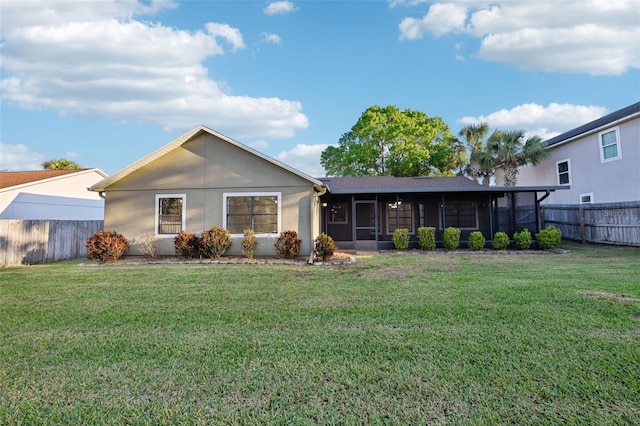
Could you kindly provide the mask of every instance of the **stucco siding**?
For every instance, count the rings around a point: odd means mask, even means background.
[[[105,229],[118,231],[133,241],[146,237],[157,238],[160,245],[160,255],[174,255],[173,236],[156,236],[156,196],[166,194],[185,195],[185,230],[198,234],[214,225],[222,227],[224,223],[224,195],[230,193],[280,193],[280,231],[296,230],[302,239],[301,254],[308,255],[313,248],[314,228],[312,210],[317,201],[312,183],[259,157],[208,134],[202,134],[108,187],[105,215]],[[260,235],[256,255],[275,255],[274,243],[279,235]],[[234,236],[232,245],[227,254],[241,255],[241,236]],[[129,254],[141,254],[139,245],[133,244]]]

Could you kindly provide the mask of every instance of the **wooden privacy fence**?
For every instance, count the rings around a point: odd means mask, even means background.
[[[640,201],[635,202],[571,205],[541,205],[543,222],[543,226],[552,225],[560,229],[564,238],[584,242],[614,244],[636,246],[640,246]]]
[[[86,257],[87,251],[85,245],[86,240],[96,232],[103,229],[103,221],[99,220],[93,221],[32,220],[0,220],[0,267],[13,266],[23,264],[35,264],[51,262],[62,260]]]

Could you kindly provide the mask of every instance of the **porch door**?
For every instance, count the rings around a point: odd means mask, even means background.
[[[362,201],[355,201],[355,221],[354,219],[355,227],[354,233],[355,247],[356,251],[373,251],[377,250],[377,229],[376,225],[378,212],[376,208],[377,204],[375,201]]]

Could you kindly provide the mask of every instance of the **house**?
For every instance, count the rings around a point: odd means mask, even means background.
[[[258,239],[257,255],[275,255],[275,240],[285,230],[296,230],[302,240],[301,253],[308,254],[312,251],[313,242],[320,230],[320,208],[319,197],[326,189],[322,182],[203,126],[200,126],[90,187],[105,197],[105,229],[119,232],[131,241],[148,237],[156,238],[159,243],[159,255],[174,255],[173,238],[182,230],[198,234],[214,225],[230,231],[233,243],[226,254],[241,255],[241,242],[244,229],[252,228]],[[133,244],[128,254],[141,254],[141,247]]]
[[[391,248],[393,231],[398,227],[408,227],[416,246],[416,231],[418,226],[435,226],[441,239],[443,227],[456,226],[463,229],[463,239],[474,230],[481,230],[489,240],[496,231],[528,228],[535,233],[539,228],[538,205],[556,186],[521,188],[487,188],[463,177],[441,178],[347,177],[313,178],[204,126],[200,126],[90,187],[105,197],[105,229],[120,232],[131,241],[140,241],[146,237],[157,238],[159,254],[171,256],[175,252],[173,239],[182,230],[198,234],[214,225],[230,231],[233,242],[227,254],[240,255],[244,228],[252,228],[258,239],[257,255],[276,255],[274,243],[282,231],[295,230],[302,240],[301,255],[312,253],[314,240],[321,231],[332,236],[340,248],[361,250]],[[134,243],[128,254],[142,254],[142,247]],[[504,206],[518,206],[512,210]]]
[[[555,192],[545,200],[545,204],[617,203],[621,202],[640,201],[640,102],[638,102],[552,138],[545,142],[549,155],[546,160],[536,166],[521,167],[517,183],[524,186],[535,185],[555,185],[571,187],[567,190]],[[496,181],[501,181],[499,176]]]
[[[7,172],[0,172],[0,219],[51,220],[102,220],[104,213],[104,200],[96,193],[88,191],[89,187],[108,176],[97,168],[75,170],[46,170]]]
[[[462,176],[448,177],[382,177],[328,177],[319,179],[327,186],[327,190],[321,198],[323,211],[322,229],[333,238],[337,246],[344,249],[367,250],[394,249],[393,234],[396,228],[408,228],[410,236],[410,247],[418,247],[417,228],[426,226],[436,228],[436,240],[441,243],[444,228],[455,227],[461,230],[461,241],[466,242],[471,232],[480,230],[489,242],[497,231],[503,231],[511,235],[517,230],[528,229],[534,234],[540,230],[539,203],[556,190],[565,188],[556,186],[518,187],[487,187]]]

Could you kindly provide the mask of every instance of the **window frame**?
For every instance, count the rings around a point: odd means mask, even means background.
[[[600,155],[601,163],[603,163],[617,160],[622,158],[621,145],[620,134],[618,126],[601,131],[598,134],[598,143]],[[613,131],[615,134],[616,140],[615,144],[610,144],[605,147],[602,143],[603,137],[606,134],[612,133]],[[605,158],[605,148],[615,145],[617,150],[617,156],[608,158]]]
[[[327,207],[328,221],[329,224],[337,224],[341,225],[348,224],[349,222],[348,207],[348,203],[346,202],[334,202],[329,204]],[[336,220],[332,220],[332,216],[331,209],[336,206],[343,206],[344,210],[344,220],[342,221]]]
[[[593,204],[594,202],[594,196],[593,192],[589,192],[591,193],[583,193],[579,194],[579,200],[580,204]],[[583,197],[589,197],[589,201],[583,201]]]
[[[556,167],[557,185],[562,186],[566,186],[564,185],[570,186],[572,181],[571,176],[571,163],[570,159],[565,159],[556,162]],[[558,166],[563,163],[567,163],[567,171],[565,172],[560,172],[559,168],[560,167]],[[568,179],[568,183],[561,183],[561,181],[560,176],[563,174],[567,174]]]
[[[473,204],[475,213],[475,227],[463,227],[446,223],[446,227],[455,227],[461,230],[478,230],[480,229],[479,225],[478,201],[447,201],[440,205],[442,206],[438,209],[439,211],[439,219],[440,231],[445,229],[444,219],[446,215],[447,206],[453,204]]]
[[[282,231],[282,216],[281,212],[282,206],[282,192],[230,192],[228,193],[223,193],[223,228],[228,230],[227,209],[229,198],[238,197],[276,197],[277,215],[276,222],[277,220],[277,229],[275,233],[256,233],[255,237],[264,237],[268,236],[271,237],[280,235]],[[231,233],[231,237],[239,237],[243,236],[243,233]]]
[[[181,224],[181,230],[186,230],[186,194],[155,194],[155,224],[154,233],[155,237],[160,238],[173,238],[180,233],[159,233],[160,219],[160,200],[167,198],[178,198],[182,199]]]

